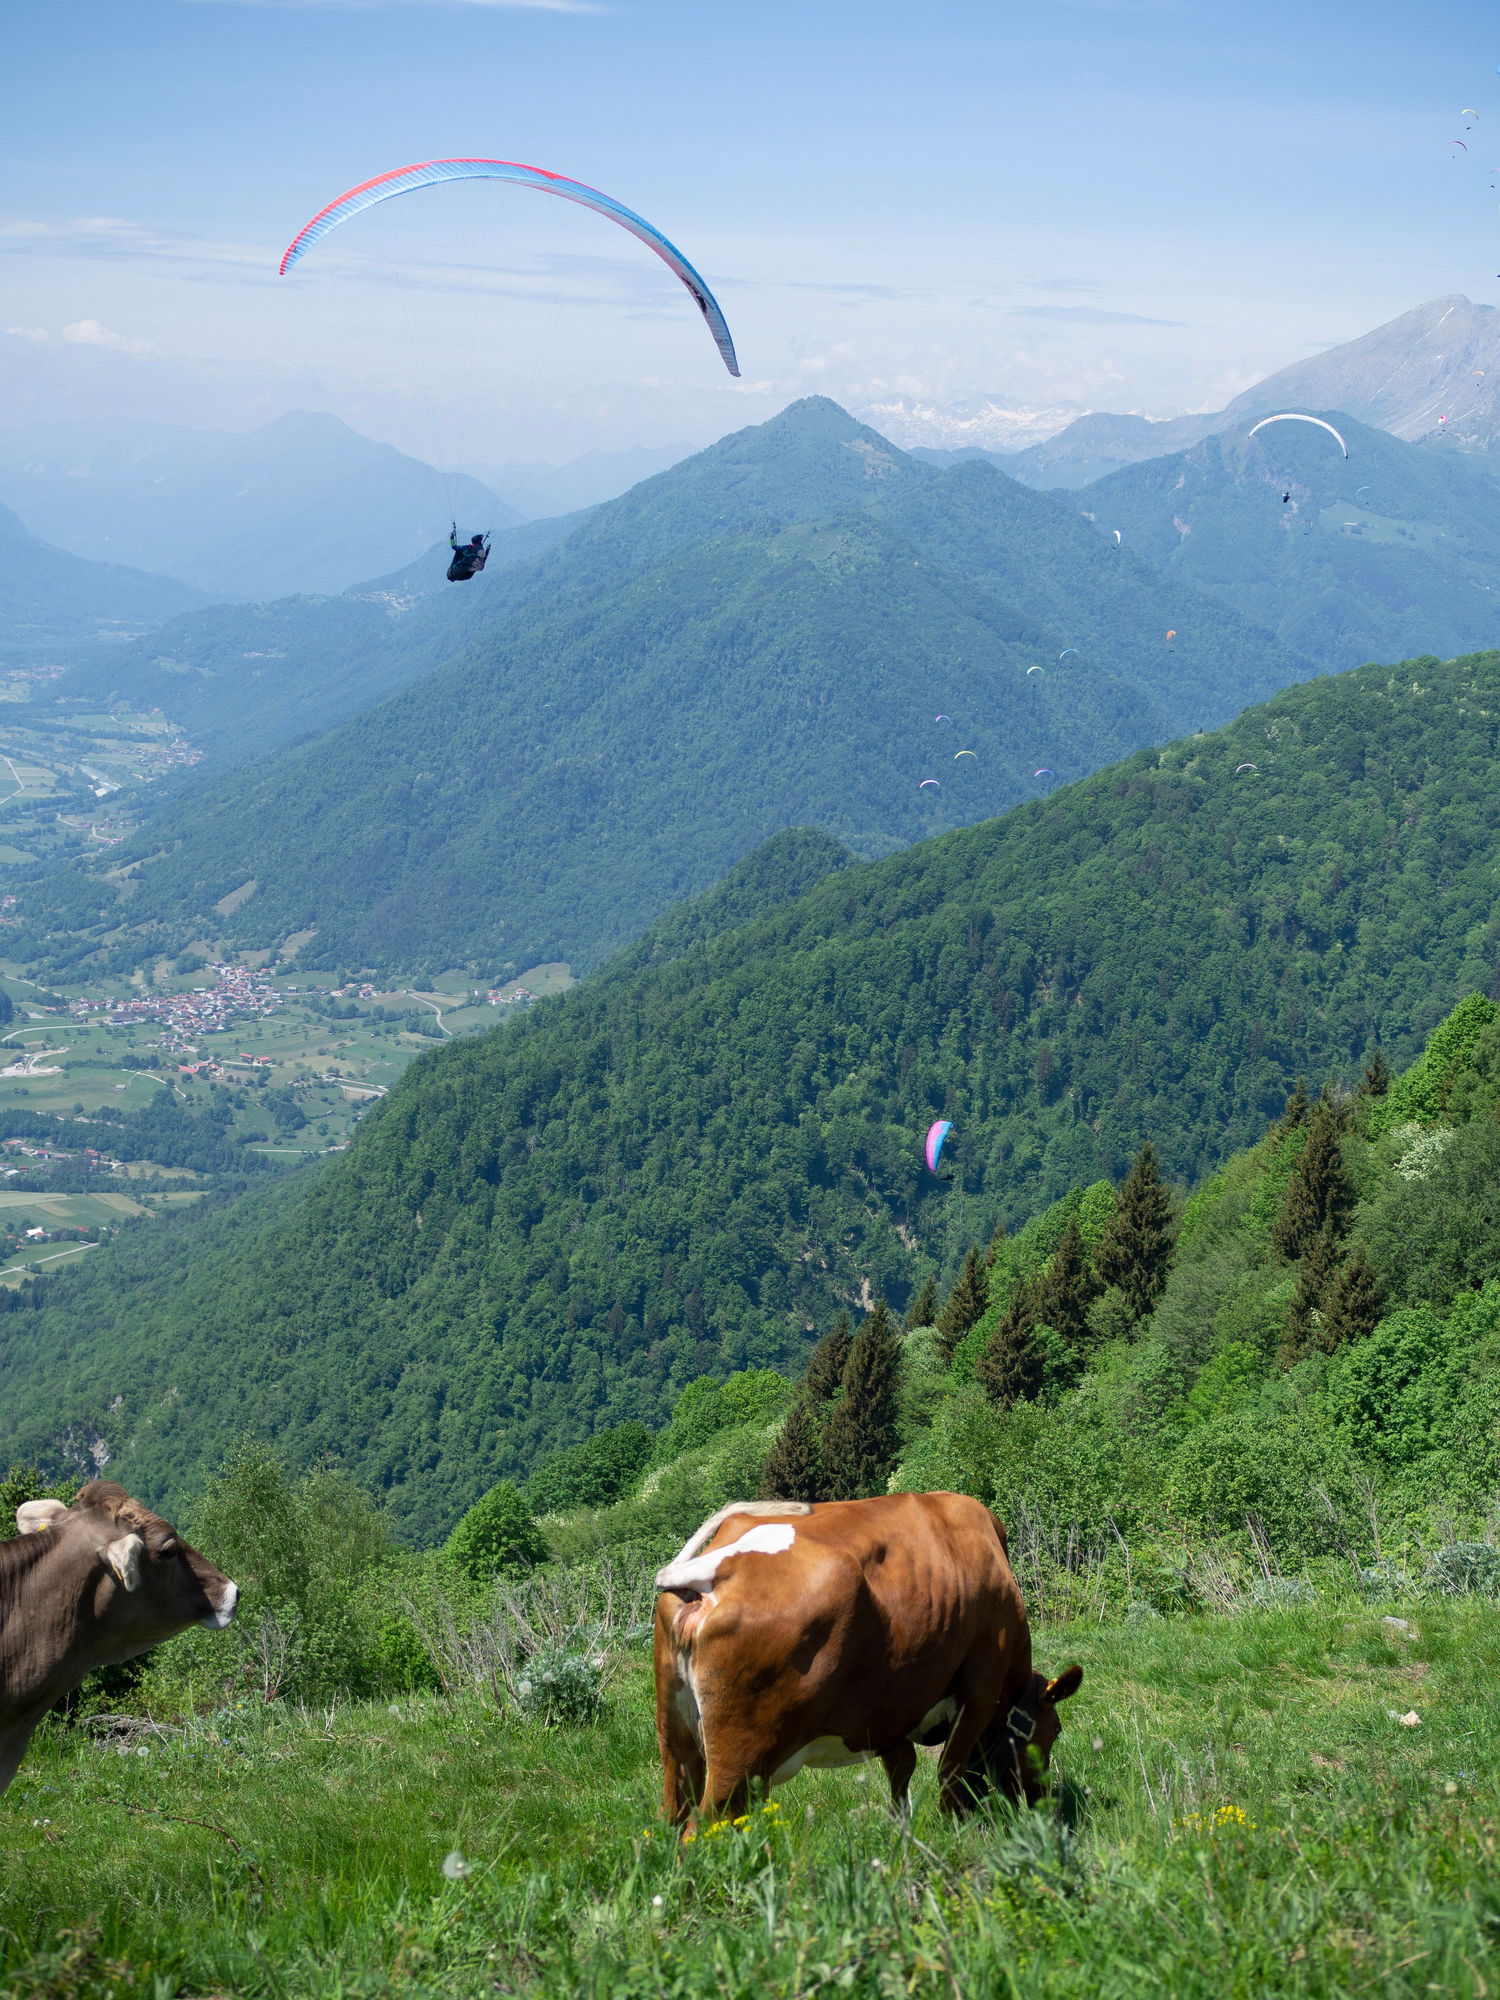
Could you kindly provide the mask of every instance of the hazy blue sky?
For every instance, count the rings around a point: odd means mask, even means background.
[[[764,0],[756,7],[670,0],[487,5],[485,1],[74,0],[65,13],[12,10],[7,23],[0,215],[0,419],[107,413],[240,427],[294,407],[324,408],[427,457],[563,459],[587,448],[701,442],[816,388],[864,410],[898,399],[946,406],[979,397],[1165,412],[1216,405],[1260,374],[1443,292],[1500,300],[1500,13],[1473,0],[919,0]],[[691,304],[648,252],[572,206],[482,184],[406,197],[353,222],[285,282],[274,275],[279,252],[310,213],[353,182],[424,157],[468,152],[524,160],[600,185],[656,220],[714,284],[738,339],[746,379],[731,385]]]

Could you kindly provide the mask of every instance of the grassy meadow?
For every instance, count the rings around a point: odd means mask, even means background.
[[[1036,1814],[986,1813],[955,1829],[938,1816],[926,1757],[909,1826],[891,1816],[880,1769],[799,1776],[762,1810],[681,1847],[659,1821],[649,1666],[639,1646],[623,1654],[599,1724],[548,1730],[479,1701],[428,1696],[310,1710],[250,1700],[153,1729],[50,1723],[0,1807],[0,1994],[7,2000],[164,2000],[165,1996],[655,1996],[965,1995],[1198,1996],[1491,1995],[1500,1980],[1500,1881],[1496,1872],[1500,1635],[1493,1604],[1464,1599],[1371,1607],[1325,1600],[1227,1617],[1054,1627],[1038,1634],[1042,1665],[1082,1660],[1087,1677],[1067,1711],[1052,1800]]]

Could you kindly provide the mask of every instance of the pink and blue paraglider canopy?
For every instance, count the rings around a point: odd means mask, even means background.
[[[555,173],[514,162],[472,158],[454,158],[420,163],[381,175],[355,187],[321,210],[299,233],[283,256],[279,271],[284,275],[314,243],[348,218],[385,199],[448,180],[491,179],[506,181],[561,197],[599,213],[632,233],[665,262],[689,291],[708,326],[729,374],[740,375],[732,337],[721,309],[700,274],[664,235],[637,213],[598,190]]]
[[[936,1174],[944,1142],[952,1127],[952,1121],[938,1120],[931,1125],[926,1136],[924,1151],[926,1164],[929,1170]]]

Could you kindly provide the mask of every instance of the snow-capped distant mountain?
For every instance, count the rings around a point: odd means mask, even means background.
[[[908,449],[923,447],[956,450],[971,446],[1002,453],[1014,453],[1058,434],[1084,411],[1085,406],[1075,403],[1038,407],[1019,404],[1001,396],[979,396],[946,406],[904,396],[864,404],[858,414],[895,444]]]

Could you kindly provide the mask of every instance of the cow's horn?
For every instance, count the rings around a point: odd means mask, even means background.
[[[17,1508],[16,1519],[18,1529],[21,1534],[45,1532],[55,1526],[70,1512],[65,1503],[55,1498],[43,1498],[24,1502]]]
[[[146,1548],[142,1538],[134,1533],[129,1533],[108,1544],[103,1553],[107,1564],[126,1591],[135,1591],[140,1581],[140,1564]]]

